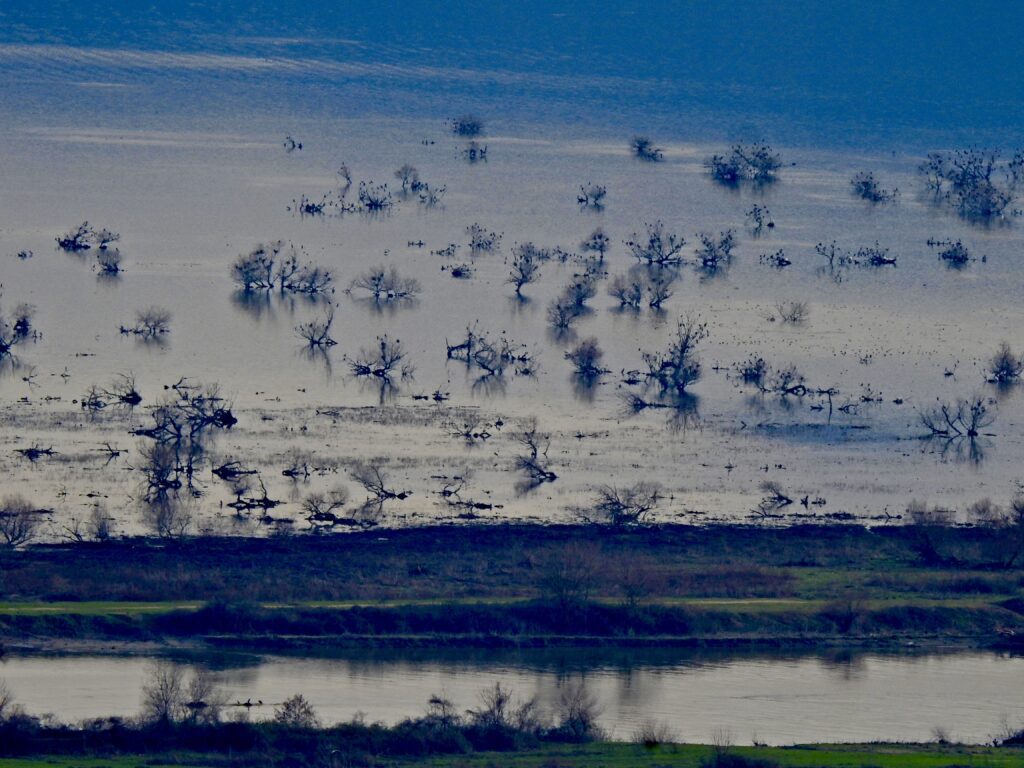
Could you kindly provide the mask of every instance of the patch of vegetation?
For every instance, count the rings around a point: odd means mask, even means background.
[[[746,182],[757,184],[767,184],[775,181],[777,172],[782,166],[781,157],[767,144],[735,144],[726,154],[715,154],[705,162],[705,166],[713,180],[723,185],[734,186]]]
[[[1006,217],[1016,196],[1017,187],[1024,174],[1024,153],[1018,151],[1007,161],[1002,160],[998,151],[985,149],[972,148],[930,153],[919,169],[936,201],[949,205],[964,219],[983,223]]]
[[[899,197],[899,190],[895,188],[891,190],[884,189],[878,181],[873,172],[869,171],[862,171],[854,175],[850,182],[854,196],[874,204],[885,203],[891,203],[897,201]]]
[[[482,120],[476,116],[468,113],[449,120],[449,125],[451,132],[457,136],[464,138],[475,138],[484,134],[484,125]]]
[[[927,244],[932,248],[938,249],[938,257],[949,267],[955,269],[960,269],[967,265],[972,259],[968,249],[961,240],[936,240],[930,239]]]
[[[645,136],[638,135],[633,138],[630,143],[630,149],[634,156],[641,160],[649,162],[659,162],[663,160],[663,150],[655,145],[651,139]]]

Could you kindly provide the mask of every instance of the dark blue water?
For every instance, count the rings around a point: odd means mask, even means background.
[[[509,125],[537,122],[586,125],[586,134],[637,129],[673,140],[766,139],[777,143],[905,149],[968,143],[1014,145],[1024,113],[1023,51],[1013,38],[1024,22],[1024,6],[994,2],[961,4],[903,3],[627,2],[387,3],[287,2],[155,3],[143,10],[136,1],[32,2],[9,0],[0,7],[0,100],[9,118],[41,108],[73,113],[114,110],[140,127],[180,117],[179,101],[191,101],[190,117],[241,108],[254,115],[279,109],[345,119],[372,114],[434,117],[469,108]],[[150,86],[127,94],[94,89],[87,100],[68,86],[80,71],[95,74],[96,56],[122,81]],[[184,93],[163,76],[169,71],[190,84]],[[282,101],[279,79],[291,84]]]

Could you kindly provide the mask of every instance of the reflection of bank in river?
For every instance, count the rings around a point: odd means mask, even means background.
[[[357,652],[338,657],[203,657],[175,662],[209,668],[231,702],[266,702],[249,710],[252,717],[270,716],[273,704],[301,691],[314,705],[325,722],[343,721],[362,711],[368,719],[392,722],[422,713],[431,694],[443,693],[460,708],[476,707],[480,690],[500,680],[522,698],[537,696],[542,706],[551,707],[562,686],[582,678],[602,704],[602,722],[618,738],[627,738],[643,720],[668,722],[685,741],[708,741],[716,729],[729,728],[740,743],[756,739],[770,743],[928,740],[936,728],[945,728],[956,740],[986,742],[1006,719],[1012,726],[1024,719],[1024,659],[989,653],[959,653],[944,655],[724,655],[661,650],[621,651],[561,649],[524,652]],[[19,656],[8,656],[0,671],[19,701],[31,712],[51,712],[66,721],[107,714],[129,715],[139,711],[140,691],[153,659],[137,656]]]

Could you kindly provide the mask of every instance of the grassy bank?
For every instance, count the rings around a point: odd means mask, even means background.
[[[957,768],[969,766],[980,768],[1018,768],[1024,765],[1024,749],[1004,747],[950,746],[927,744],[852,744],[848,745],[811,745],[791,747],[732,747],[728,756],[739,758],[732,763],[737,768],[754,768],[768,764],[785,768]],[[413,765],[434,768],[603,768],[714,768],[716,761],[714,749],[704,745],[662,745],[651,747],[632,744],[602,742],[576,745],[548,745],[513,753],[480,752],[468,754],[397,758],[387,761],[390,766]],[[0,768],[137,768],[141,765],[173,765],[218,768],[226,764],[223,755],[178,752],[172,753],[125,754],[97,757],[58,755],[0,759]]]
[[[502,526],[418,529],[322,538],[133,540],[32,548],[0,556],[0,640],[11,645],[49,639],[188,640],[206,643],[301,648],[314,638],[340,645],[440,645],[529,646],[562,644],[741,645],[758,643],[800,645],[887,645],[896,643],[1013,644],[1024,634],[1024,571],[993,567],[991,556],[999,544],[991,530],[810,526],[787,528],[665,526],[623,530],[578,526]]]
[[[662,745],[654,747],[617,743],[547,746],[527,752],[500,756],[484,753],[458,757],[445,756],[416,761],[417,765],[445,768],[489,768],[493,766],[512,768],[712,768],[719,764],[724,768],[766,768],[770,765],[786,768],[864,768],[957,768],[972,766],[991,768],[1024,766],[1024,750],[1007,748],[900,744],[811,745],[790,747],[731,747],[724,758],[718,757],[715,750],[705,745]]]
[[[662,526],[617,530],[593,526],[496,525],[405,529],[327,537],[128,539],[107,542],[40,546],[0,553],[0,601],[238,601],[273,602],[419,600],[459,598],[535,597],[565,588],[571,580],[590,595],[695,598],[790,598],[832,600],[843,595],[871,598],[1017,595],[1024,586],[1024,570],[995,568],[1004,535],[993,529],[900,527],[869,529],[857,526],[799,526],[791,528]]]
[[[336,605],[184,604],[7,604],[0,608],[0,637],[11,646],[32,647],[44,640],[112,640],[129,642],[192,643],[206,646],[301,650],[329,645],[335,647],[535,647],[577,645],[750,647],[759,645],[776,647],[941,645],[986,646],[1005,638],[1011,632],[1024,635],[1024,615],[1004,605],[971,599],[943,600],[840,602],[785,600],[646,601],[631,604],[598,600],[561,602],[508,600]]]

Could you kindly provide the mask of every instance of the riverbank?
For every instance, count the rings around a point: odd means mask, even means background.
[[[891,647],[895,646],[1018,647],[1024,634],[1024,572],[994,565],[994,555],[1013,533],[978,528],[817,526],[787,528],[663,526],[618,530],[588,526],[501,526],[410,529],[347,536],[244,539],[119,540],[101,544],[47,545],[6,553],[0,560],[0,641],[9,648],[59,650],[105,642],[305,651],[317,647],[530,647],[605,645],[699,647]]]
[[[1017,768],[1024,765],[1024,749],[1017,747],[923,744],[885,744],[801,745],[790,747],[730,747],[722,758],[714,747],[696,744],[665,744],[651,745],[602,742],[593,744],[547,745],[514,753],[481,752],[466,754],[391,759],[387,764],[396,766],[413,765],[434,768],[492,768],[499,766],[514,768],[659,768],[714,768],[718,765],[736,768],[860,768],[867,765],[882,768]],[[0,768],[49,768],[53,766],[72,768],[137,768],[140,764],[192,766],[196,768],[219,768],[226,764],[224,756],[190,752],[186,753],[150,753],[101,756],[45,755],[20,758],[0,758]],[[244,758],[231,764],[245,765]]]
[[[330,536],[123,538],[102,542],[46,544],[0,553],[0,600],[86,601],[239,601],[272,602],[421,600],[539,596],[575,587],[589,595],[696,598],[795,598],[832,600],[847,594],[862,598],[1018,595],[1024,587],[1024,561],[1005,564],[1024,532],[994,527],[815,525],[780,527],[737,525],[666,525],[614,528],[585,525],[500,524],[404,528]]]
[[[547,747],[516,755],[511,760],[491,754],[482,753],[454,758],[433,758],[416,764],[441,768],[460,766],[467,768],[499,765],[520,768],[543,768],[549,766],[600,768],[623,768],[627,766],[638,768],[770,768],[775,765],[784,768],[849,768],[867,766],[879,768],[948,768],[969,766],[1006,767],[1024,765],[1024,750],[1018,748],[923,744],[800,745],[791,747],[731,747],[723,751],[705,745],[683,744],[646,745],[641,744],[599,743],[584,745]]]
[[[846,603],[789,600],[777,603],[753,600],[663,603],[654,601],[630,605],[594,601],[566,603],[506,600],[487,602],[445,602],[334,607],[303,605],[281,606],[215,603],[193,608],[131,605],[123,614],[116,604],[90,604],[87,614],[33,603],[0,616],[0,636],[8,650],[81,651],[117,643],[121,650],[167,646],[176,648],[308,652],[331,648],[418,648],[443,647],[512,648],[587,646],[707,648],[948,648],[1013,647],[1024,632],[1024,615],[1002,605],[971,600]]]

